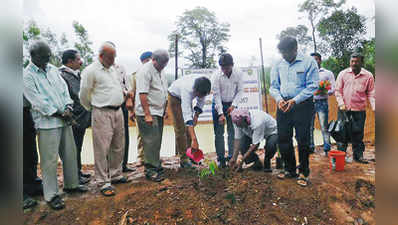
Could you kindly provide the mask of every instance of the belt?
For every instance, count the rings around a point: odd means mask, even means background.
[[[300,103],[301,104],[308,102],[313,102],[313,100],[314,102],[313,97],[311,97],[307,99]],[[288,101],[289,100],[294,98],[287,98],[282,96],[282,97],[284,101]]]
[[[115,110],[117,110],[122,106],[120,105],[118,106],[105,106],[101,108],[103,108]]]
[[[315,97],[313,101],[315,102],[316,101],[327,101],[329,99],[325,98],[327,99],[315,99]]]

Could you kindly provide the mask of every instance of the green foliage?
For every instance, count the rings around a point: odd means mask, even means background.
[[[199,170],[199,176],[200,178],[204,178],[210,176],[210,175],[214,176],[216,173],[217,170],[218,172],[218,167],[216,162],[214,161],[207,161],[208,165],[208,168],[203,168]]]
[[[334,0],[306,0],[306,1],[299,5],[299,12],[306,14],[307,18],[310,23],[311,27],[312,38],[314,50],[313,51],[315,52],[326,53],[327,49],[325,48],[325,44],[323,44],[318,40],[316,32],[317,25],[321,17],[326,17],[331,9],[337,10],[339,8],[345,3],[345,0],[341,0],[335,4]]]
[[[363,45],[362,53],[364,57],[364,62],[363,67],[374,74],[375,76],[375,56],[376,58],[375,51],[376,48],[375,43],[375,38],[370,39],[372,40],[363,41],[362,45]]]
[[[169,49],[170,55],[174,57],[175,49],[175,41],[177,36],[178,38],[179,57],[181,55],[190,62],[189,68],[215,68],[216,62],[213,58],[219,54],[226,52],[226,47],[222,45],[229,40],[230,34],[229,36],[230,25],[227,23],[218,23],[215,13],[210,11],[204,7],[197,7],[192,10],[186,10],[183,15],[178,17],[178,21],[176,23],[177,28],[168,37],[170,42]]]
[[[83,25],[76,21],[73,21],[72,26],[73,24],[74,31],[77,36],[79,41],[74,44],[75,47],[79,52],[84,62],[81,68],[82,71],[85,67],[93,62],[93,58],[94,54],[92,48],[91,49],[92,43],[89,39],[88,33],[86,29],[85,29]]]
[[[365,22],[365,18],[357,13],[357,9],[354,7],[345,11],[341,10],[337,10],[328,17],[321,20],[318,27],[318,30],[322,39],[330,45],[331,55],[339,61],[338,65],[343,68],[348,66],[351,53],[361,47],[361,43],[363,40],[363,36],[366,31]]]

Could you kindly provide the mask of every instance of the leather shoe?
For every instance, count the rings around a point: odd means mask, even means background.
[[[75,188],[71,188],[71,189],[64,188],[63,191],[67,193],[84,193],[88,191],[89,190],[87,186],[84,185],[80,185]]]
[[[57,195],[53,197],[50,202],[47,202],[47,203],[51,208],[55,210],[59,210],[65,208],[65,204],[63,200],[60,196]]]
[[[87,173],[80,173],[80,176],[86,178],[90,178],[91,176],[91,174]]]

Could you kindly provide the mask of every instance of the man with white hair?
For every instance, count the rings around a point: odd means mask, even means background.
[[[101,193],[105,196],[111,196],[115,194],[115,191],[111,184],[114,183],[125,183],[130,182],[122,174],[122,163],[124,152],[124,121],[121,106],[124,101],[123,91],[119,81],[117,72],[113,66],[116,55],[116,50],[114,44],[110,42],[106,42],[100,47],[98,60],[89,65],[83,70],[82,75],[81,89],[79,94],[81,103],[86,109],[92,111],[92,127],[95,167],[95,178],[98,185],[101,186]]]
[[[167,89],[168,87],[166,77],[162,72],[169,60],[169,56],[166,50],[157,50],[152,53],[152,60],[142,66],[136,75],[136,91],[137,95],[135,97],[136,118],[140,135],[143,143],[145,174],[147,179],[158,182],[163,181],[162,172],[163,170],[161,166],[160,157],[160,153],[162,138],[164,117],[166,112],[167,102]]]

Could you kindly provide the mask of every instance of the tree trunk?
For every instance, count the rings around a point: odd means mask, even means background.
[[[314,52],[317,52],[317,48],[315,35],[315,31],[314,20],[313,15],[310,15],[310,19],[312,30],[312,35],[314,48]]]

